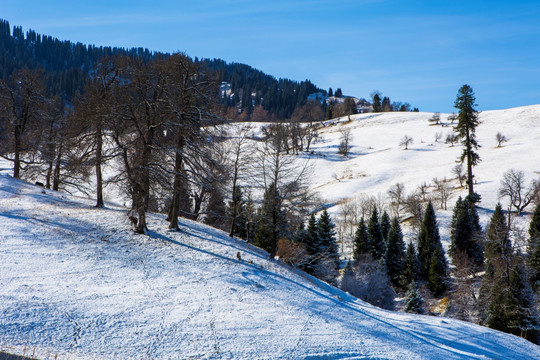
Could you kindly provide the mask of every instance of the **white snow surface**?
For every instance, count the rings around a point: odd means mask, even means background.
[[[134,234],[127,218],[127,209],[108,204],[104,210],[93,207],[94,201],[51,191],[14,179],[0,170],[0,350],[35,356],[42,359],[283,359],[540,359],[540,347],[518,337],[449,318],[404,314],[378,309],[335,288],[275,261],[270,261],[266,253],[223,232],[182,218],[179,231],[169,231],[163,214],[148,214],[149,235]],[[319,141],[313,147],[316,175],[312,184],[329,203],[360,194],[376,195],[397,182],[403,182],[407,190],[434,177],[448,177],[461,150],[460,146],[450,147],[443,142],[449,127],[429,126],[427,120],[432,114],[421,113],[357,114],[350,123],[344,119],[327,122]],[[477,131],[482,162],[476,169],[478,182],[477,191],[483,196],[484,220],[498,200],[496,194],[502,173],[511,167],[525,171],[529,179],[538,176],[540,106],[482,113]],[[337,155],[340,127],[351,127],[353,138],[352,154],[346,159]],[[414,137],[414,143],[406,152],[397,145],[404,134]],[[501,148],[496,148],[495,134],[499,131],[511,139]],[[443,130],[443,139],[436,143],[433,134]],[[438,213],[439,219],[448,219],[450,210]]]

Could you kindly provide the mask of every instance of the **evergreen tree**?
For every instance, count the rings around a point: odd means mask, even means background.
[[[304,268],[308,273],[313,274],[315,268],[320,260],[319,251],[320,251],[321,243],[319,236],[316,217],[313,213],[308,220],[308,225],[306,231],[306,251],[309,257],[308,265]]]
[[[334,118],[334,113],[333,115],[334,110],[334,106],[331,102],[327,107],[326,114],[326,120],[330,120],[330,119]]]
[[[494,212],[491,218],[487,233],[487,239],[485,247],[485,257],[488,262],[501,257],[509,257],[512,252],[512,246],[509,237],[509,230],[500,203],[497,204]]]
[[[401,279],[401,286],[404,288],[408,286],[412,282],[417,280],[419,272],[419,263],[417,254],[414,246],[412,242],[409,242],[406,252],[404,263],[404,268],[403,273]]]
[[[335,93],[335,97],[339,98],[343,97],[343,94],[341,88],[337,88],[336,92]]]
[[[440,242],[439,242],[436,247],[432,255],[429,271],[428,282],[429,288],[432,293],[436,296],[440,295],[447,290],[448,270],[448,266],[445,255],[444,251]]]
[[[385,251],[385,246],[380,224],[379,219],[378,212],[376,207],[374,207],[371,217],[368,223],[368,236],[369,242],[371,246],[371,253],[374,259],[377,260],[381,259]]]
[[[479,315],[481,322],[487,324],[490,311],[493,312],[499,300],[495,298],[499,295],[493,293],[494,290],[500,289],[502,285],[502,279],[496,277],[507,277],[508,271],[510,265],[512,249],[509,237],[509,230],[503,213],[500,204],[497,205],[491,218],[487,233],[486,249],[485,253],[486,261],[484,274],[479,291],[478,302]],[[493,319],[489,321],[499,321]]]
[[[330,87],[328,91],[328,96],[330,97],[334,96],[334,94],[332,88]]]
[[[356,262],[361,258],[361,255],[371,253],[371,247],[367,230],[367,226],[365,224],[364,218],[362,217],[359,223],[355,233],[354,244],[354,252],[353,257]]]
[[[418,256],[420,267],[420,274],[424,279],[428,280],[428,276],[434,251],[440,242],[439,229],[434,209],[432,203],[428,202],[420,230],[418,241]]]
[[[455,129],[457,132],[457,136],[461,141],[464,147],[460,160],[463,164],[465,160],[467,168],[467,182],[469,194],[472,197],[476,199],[478,195],[474,193],[473,184],[474,185],[472,168],[480,163],[480,156],[475,152],[480,146],[476,140],[475,131],[479,123],[478,117],[478,113],[475,108],[476,106],[474,93],[472,89],[469,85],[464,85],[459,89],[454,106],[459,110],[458,117],[458,123]]]
[[[317,230],[320,241],[319,253],[322,253],[324,257],[334,263],[337,270],[339,267],[339,255],[338,246],[337,242],[335,238],[336,233],[334,229],[335,225],[332,221],[326,209],[321,213],[321,214],[317,222]]]
[[[387,273],[393,286],[397,288],[400,284],[401,277],[404,269],[405,247],[401,227],[397,218],[394,218],[391,225],[388,235],[385,256],[385,262]]]
[[[356,275],[352,264],[351,261],[348,261],[344,269],[344,270],[340,283],[340,289],[346,292],[353,294],[358,286],[357,283]]]
[[[532,288],[536,293],[540,288],[540,204],[536,206],[529,228],[529,237],[527,253],[528,255],[527,263],[529,268],[530,274],[529,280]]]
[[[405,306],[404,311],[408,313],[421,314],[425,313],[423,308],[424,302],[422,298],[418,292],[417,285],[415,281],[413,281],[409,284],[409,288],[406,295]]]
[[[492,289],[488,311],[487,321],[487,325],[491,328],[521,336],[537,344],[539,343],[539,325],[538,314],[534,304],[534,298],[532,291],[526,278],[524,269],[522,265],[518,263],[512,267],[509,274],[503,272],[497,275],[495,279],[495,283]]]
[[[287,237],[288,227],[288,223],[284,212],[281,206],[280,196],[278,191],[274,184],[271,184],[265,192],[262,205],[260,211],[258,228],[255,237],[254,243],[270,253],[271,258],[273,258],[277,250],[277,242],[282,237]]]
[[[385,211],[383,211],[380,222],[381,227],[381,231],[384,239],[387,240],[388,234],[390,230],[391,226],[391,220],[387,212]]]
[[[459,197],[454,208],[451,226],[451,240],[450,255],[455,263],[459,254],[466,254],[471,264],[472,264],[478,267],[482,265],[484,260],[483,250],[479,242],[480,236],[478,232],[479,225],[477,222],[477,215],[473,204],[468,202],[467,200],[463,200]]]
[[[373,112],[381,112],[382,108],[381,103],[381,99],[379,94],[377,93],[376,92],[373,96],[372,101]]]
[[[235,187],[233,194],[233,200],[230,201],[228,207],[228,211],[229,218],[236,216],[234,223],[231,230],[231,235],[236,236],[242,239],[247,240],[247,226],[248,218],[247,214],[246,203],[243,197],[242,191],[240,187]],[[236,205],[236,211],[232,208]]]
[[[306,229],[303,221],[301,221],[298,226],[294,233],[293,238],[294,241],[299,243],[306,244],[308,243],[308,233]]]

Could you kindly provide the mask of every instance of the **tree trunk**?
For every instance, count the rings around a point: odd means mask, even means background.
[[[13,177],[15,178],[20,179],[20,171],[21,163],[20,159],[21,141],[21,137],[20,130],[18,126],[16,126],[14,132],[14,160]]]
[[[170,210],[168,215],[169,225],[169,229],[178,229],[178,220],[180,203],[180,199],[182,188],[182,181],[183,151],[185,144],[185,139],[183,135],[179,135],[177,141],[177,145],[175,159],[174,173],[173,196],[171,205]]]
[[[96,131],[96,162],[95,166],[96,176],[96,196],[97,200],[96,207],[100,208],[104,208],[103,189],[103,180],[102,175],[101,164],[103,160],[103,154],[102,156],[103,148],[103,144],[102,131],[101,124],[98,124]]]
[[[63,149],[63,145],[61,142],[59,145],[58,151],[55,162],[55,166],[53,178],[53,188],[54,192],[59,190],[60,179],[61,161]]]

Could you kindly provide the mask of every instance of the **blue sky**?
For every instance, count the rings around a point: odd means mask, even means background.
[[[91,44],[127,47],[142,47],[165,52],[183,51],[194,57],[221,58],[229,62],[245,63],[274,76],[300,80],[309,79],[323,89],[342,87],[344,94],[367,98],[376,88],[393,101],[406,101],[423,111],[451,112],[457,91],[464,83],[471,85],[476,94],[479,110],[499,109],[540,103],[540,5],[537,0],[525,1],[469,1],[343,0],[339,1],[305,0],[233,0],[225,1],[207,0],[175,1],[171,0],[69,1],[2,0],[0,16],[15,25],[59,38]]]

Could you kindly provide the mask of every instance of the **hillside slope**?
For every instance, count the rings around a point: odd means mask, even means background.
[[[42,359],[124,359],[142,358],[161,359],[210,358],[273,359],[366,359],[458,359],[469,358],[540,359],[540,348],[520,338],[471,324],[445,318],[401,314],[378,309],[337,290],[268,259],[265,253],[242,242],[227,237],[225,233],[195,222],[182,220],[180,232],[168,231],[163,215],[149,214],[150,236],[133,234],[126,217],[126,208],[95,209],[92,201],[45,190],[0,174],[0,350],[17,353],[35,354]]]
[[[353,115],[350,122],[346,117],[325,121],[319,131],[319,140],[310,148],[314,153],[301,155],[313,164],[314,172],[310,187],[317,191],[335,219],[340,219],[342,209],[338,204],[364,197],[383,198],[388,204],[387,191],[398,182],[404,185],[406,195],[416,192],[419,185],[428,184],[428,196],[433,197],[444,245],[448,246],[450,242],[450,225],[454,204],[459,196],[467,196],[467,189],[461,186],[452,171],[457,164],[462,151],[460,143],[453,146],[445,143],[446,136],[453,132],[451,123],[447,120],[449,114],[441,114],[442,125],[433,125],[428,121],[434,113],[412,113],[395,112]],[[481,146],[478,150],[481,161],[473,170],[475,178],[475,191],[483,197],[477,207],[482,226],[487,226],[496,204],[500,201],[505,210],[508,206],[508,199],[500,199],[498,193],[504,173],[511,168],[524,172],[526,188],[533,179],[540,180],[540,147],[540,104],[503,110],[481,112],[479,116],[480,123],[476,131],[478,141]],[[514,230],[513,237],[514,245],[523,246],[523,232],[527,229],[534,206],[530,205],[523,216],[513,219]],[[446,178],[452,189],[446,211],[441,208],[433,183],[434,178],[441,180]],[[346,157],[338,154],[338,148],[343,130],[351,131],[351,153]],[[403,228],[406,241],[417,239],[415,232],[405,223]],[[399,144],[404,135],[412,137],[414,141],[406,150]],[[496,136],[499,131],[510,140],[497,148]],[[442,137],[436,142],[437,132]]]

